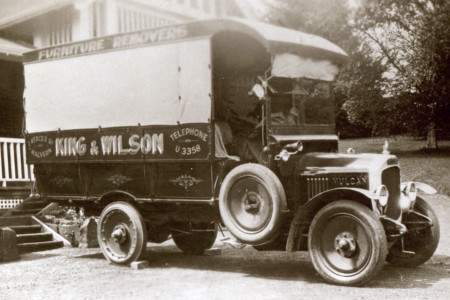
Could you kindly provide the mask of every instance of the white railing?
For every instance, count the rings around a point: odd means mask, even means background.
[[[22,203],[23,203],[23,199],[0,199],[0,211],[5,210],[6,210],[14,208]]]
[[[12,138],[0,138],[0,183],[2,187],[6,187],[8,182],[17,182],[34,181],[33,165],[27,165],[26,161],[25,148],[25,143],[24,139]]]

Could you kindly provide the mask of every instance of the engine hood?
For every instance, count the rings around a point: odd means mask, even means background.
[[[366,153],[362,154],[348,154],[326,153],[310,153],[303,156],[299,163],[299,171],[306,175],[311,175],[327,173],[335,173],[360,172],[369,173],[378,172],[390,166],[398,165],[398,160],[396,156],[384,154],[370,154]]]
[[[352,154],[320,153],[315,153],[305,154],[300,160],[298,164],[298,175],[300,179],[304,181],[304,185],[308,186],[308,199],[320,192],[332,188],[359,188],[368,190],[370,192],[374,193],[379,186],[383,184],[388,188],[389,196],[386,214],[397,221],[401,217],[400,196],[400,171],[398,165],[398,160],[396,156],[385,154]]]

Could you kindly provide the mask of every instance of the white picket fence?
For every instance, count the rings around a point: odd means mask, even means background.
[[[8,183],[15,182],[19,182],[34,181],[33,166],[26,163],[25,147],[25,143],[24,139],[12,138],[4,138],[0,137],[0,183],[2,187],[7,187]]]

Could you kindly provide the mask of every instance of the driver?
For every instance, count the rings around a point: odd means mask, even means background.
[[[300,123],[300,110],[296,107],[295,103],[290,94],[274,94],[271,98],[271,102],[272,102],[271,106],[272,110],[271,117],[271,123],[274,125],[295,125]]]

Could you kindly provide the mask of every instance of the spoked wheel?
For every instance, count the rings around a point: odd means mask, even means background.
[[[337,201],[326,206],[318,212],[311,223],[308,238],[309,251],[316,271],[326,280],[332,283],[344,285],[364,285],[379,272],[384,264],[387,252],[387,243],[385,233],[381,223],[370,209],[359,203],[351,201]]]
[[[253,245],[260,245],[271,241],[277,236],[283,220],[281,214],[283,202],[285,202],[285,193],[283,187],[275,174],[269,168],[255,164],[244,164],[233,169],[226,177],[222,185],[219,198],[219,207],[222,220],[233,236],[242,242]]]
[[[418,212],[420,215],[414,213],[404,214],[402,222],[408,227],[408,232],[402,237],[398,239],[390,249],[386,260],[391,264],[404,267],[414,267],[422,264],[428,260],[434,253],[438,245],[440,236],[439,222],[434,212],[428,203],[421,198],[417,198],[414,207],[414,211]]]
[[[139,259],[144,254],[147,241],[147,235],[145,223],[141,215],[132,204],[124,202],[115,202],[108,205],[103,211],[100,217],[98,229],[98,238],[99,244],[106,259],[112,263],[121,264],[128,264]]]
[[[178,248],[187,254],[201,254],[207,249],[211,248],[216,240],[217,234],[217,226],[213,223],[196,223],[182,222],[182,223],[174,223],[171,232],[173,239]]]

